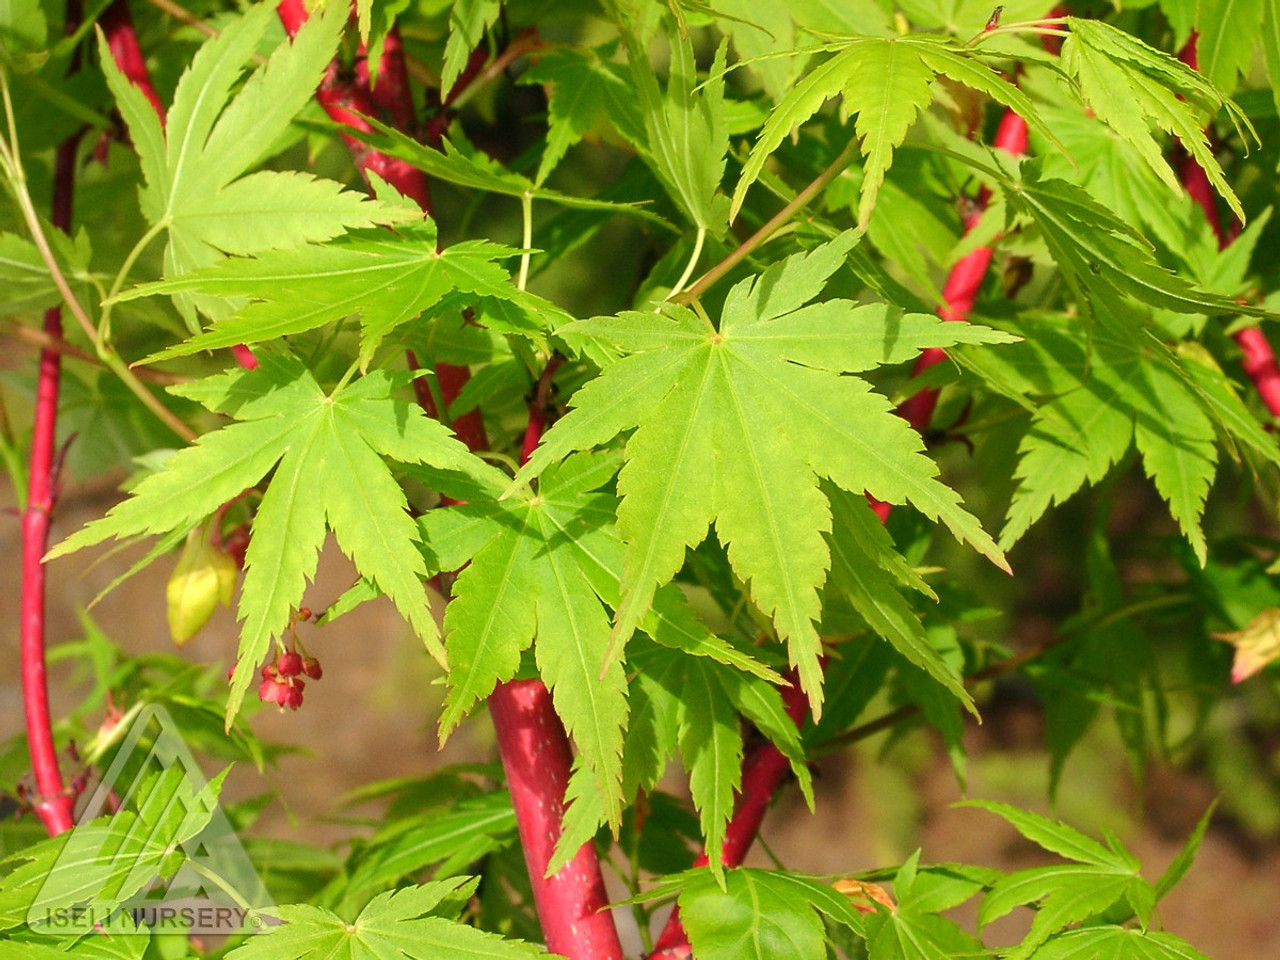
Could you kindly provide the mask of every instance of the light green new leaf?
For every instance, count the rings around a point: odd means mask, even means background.
[[[328,526],[362,575],[392,600],[440,662],[445,660],[423,586],[427,568],[417,547],[418,529],[406,512],[407,500],[382,458],[425,463],[494,481],[495,471],[473,456],[447,429],[392,393],[406,386],[408,377],[380,370],[326,394],[299,362],[263,353],[260,368],[219,377],[225,389],[208,401],[212,410],[231,414],[239,422],[206,434],[136,486],[130,497],[50,551],[53,558],[102,541],[191,529],[225,503],[258,483],[275,467],[255,517],[238,613],[243,625],[227,716],[230,725],[272,640],[288,627],[290,612],[300,604]]]
[[[1013,960],[1027,960],[1054,933],[1105,911],[1122,898],[1152,900],[1151,887],[1139,874],[1139,864],[1135,858],[1112,841],[1110,846],[1104,846],[1063,823],[1002,803],[987,801],[966,801],[956,805],[984,809],[1003,817],[1025,837],[1045,849],[1075,861],[1075,863],[1019,871],[995,882],[979,910],[979,922],[984,925],[1004,915],[1017,906],[1038,902],[1040,906],[1027,937],[1009,956]]]
[[[714,6],[719,29],[731,38],[738,61],[761,81],[767,94],[775,100],[781,100],[790,89],[808,62],[808,56],[797,50],[797,20],[800,16],[800,9],[793,10],[791,4],[762,4],[747,0],[716,0]],[[776,53],[783,51],[796,51],[793,55],[778,57]],[[829,23],[823,23],[824,28],[831,29]]]
[[[570,148],[590,132],[609,123],[632,143],[644,142],[644,126],[637,104],[634,89],[623,75],[621,68],[608,60],[616,43],[599,50],[563,48],[552,49],[520,76],[519,83],[549,84],[547,142],[534,183],[541,185]]]
[[[337,48],[346,20],[346,9],[331,3],[322,14],[310,18],[292,41],[284,43],[250,76],[233,98],[232,92],[276,14],[273,5],[264,3],[252,8],[200,49],[179,81],[164,129],[153,108],[116,66],[101,37],[101,62],[139,155],[145,182],[141,207],[150,222],[166,229],[165,274],[173,278],[212,264],[224,253],[246,254],[330,239],[350,229],[403,220],[406,213],[302,172],[266,171],[244,176],[269,150],[312,96]],[[193,333],[199,330],[192,305],[217,320],[229,311],[225,302],[184,295],[176,301]]]
[[[826,938],[819,915],[862,935],[865,921],[846,896],[836,890],[828,879],[790,872],[739,867],[718,875],[701,867],[667,877],[629,902],[653,901],[677,895],[681,917],[696,955],[700,958],[812,958],[826,958]]]
[[[772,872],[752,869],[739,869],[726,872],[724,890],[707,873],[684,886],[678,898],[681,919],[696,955],[703,960],[767,960],[784,957],[794,960],[823,960],[827,956],[825,935],[821,921],[805,895],[807,891],[785,883],[778,883]]]
[[[569,315],[546,300],[518,289],[498,261],[516,255],[516,250],[486,241],[465,241],[439,251],[434,225],[429,220],[395,238],[385,233],[352,235],[324,245],[271,251],[252,258],[230,258],[202,271],[133,288],[120,296],[121,301],[156,294],[193,293],[249,302],[206,332],[151,356],[150,362],[241,343],[260,343],[300,333],[355,314],[362,320],[361,363],[367,363],[385,336],[425,312],[436,310],[448,294],[459,294],[458,306],[487,297],[512,304],[515,323],[502,324],[503,328],[542,341],[541,328]]]
[[[1163,931],[1134,929],[1110,925],[1105,925],[1067,931],[1046,942],[1035,954],[1036,960],[1133,960],[1209,960],[1208,957],[1177,936]]]
[[[722,872],[722,853],[727,823],[733,811],[735,794],[741,782],[742,764],[742,743],[737,709],[725,695],[714,670],[708,665],[695,661],[686,665],[679,716],[678,741],[684,765],[689,772],[690,793],[699,816],[709,862],[713,871]]]
[[[932,317],[903,318],[885,305],[832,301],[801,308],[842,261],[856,238],[850,232],[808,254],[795,255],[730,292],[719,330],[684,308],[668,307],[664,313],[632,313],[577,322],[566,329],[627,355],[573,395],[571,412],[549,431],[512,486],[523,484],[574,450],[594,447],[632,429],[617,487],[623,498],[617,521],[627,550],[612,645],[625,643],[649,609],[656,586],[669,580],[683,564],[686,548],[701,542],[713,520],[734,569],[789,646],[790,659],[816,712],[821,704],[820,644],[813,622],[820,613],[818,590],[827,576],[830,512],[818,478],[895,503],[910,502],[1003,566],[1003,556],[974,518],[959,506],[959,495],[936,480],[937,467],[921,453],[921,440],[864,379],[839,374],[864,370],[932,345],[1006,341],[1008,336],[970,325],[946,324]]]
[[[449,33],[445,48],[440,87],[446,93],[451,91],[472,53],[480,44],[487,29],[496,21],[501,10],[501,0],[454,0],[449,17]]]
[[[1133,145],[1151,167],[1175,192],[1182,192],[1177,176],[1164,159],[1164,148],[1152,136],[1151,125],[1176,137],[1205,171],[1216,190],[1224,197],[1241,222],[1246,219],[1238,198],[1228,182],[1205,132],[1205,113],[1211,117],[1224,109],[1241,136],[1254,131],[1240,108],[1220,94],[1212,82],[1176,58],[1153,48],[1127,33],[1100,20],[1067,18],[1070,33],[1062,47],[1060,62],[1063,70],[1077,82],[1079,93],[1089,108],[1121,137]]]
[[[230,952],[227,960],[274,960],[285,955],[300,960],[342,957],[346,960],[403,960],[408,957],[448,958],[452,960],[525,960],[547,956],[541,948],[522,941],[510,940],[456,921],[457,913],[474,892],[479,880],[457,877],[383,893],[371,900],[351,922],[328,910],[304,904],[287,905],[263,912],[284,922],[264,926],[264,931]]]
[[[487,697],[497,683],[514,677],[523,650],[533,642],[540,674],[550,689],[556,709],[590,769],[610,823],[617,823],[621,815],[622,747],[627,715],[626,681],[620,657],[606,661],[610,620],[585,571],[583,553],[607,552],[613,533],[613,498],[606,494],[588,496],[570,486],[560,489],[557,471],[549,471],[538,498],[470,503],[428,514],[421,522],[443,569],[454,569],[469,561],[457,578],[445,618],[450,687],[440,721],[441,737],[446,737],[478,700]]]
[[[940,958],[982,957],[988,955],[982,944],[946,916],[901,907],[896,911],[878,914],[868,919],[866,926],[869,945],[869,960],[936,960]]]
[[[795,723],[788,717],[777,685],[707,657],[692,659],[678,649],[637,636],[628,647],[631,711],[624,744],[623,793],[627,797],[656,788],[677,748],[690,780],[710,863],[719,872],[726,825],[734,810],[735,790],[739,783],[742,737],[739,715],[747,717],[786,756],[806,798],[811,798],[811,778]],[[565,862],[582,843],[590,839],[604,820],[602,805],[594,791],[584,790],[576,773],[568,790],[574,798],[552,866]],[[658,592],[658,605],[678,589],[672,586]]]
[[[932,85],[939,74],[984,93],[1015,112],[1051,140],[1055,138],[1042,121],[1031,99],[963,47],[940,38],[916,37],[857,39],[805,76],[771,114],[745,164],[731,204],[729,219],[735,218],[750,186],[759,176],[766,160],[788,134],[815,114],[827,99],[841,95],[843,117],[856,116],[855,130],[865,162],[858,220],[862,228],[869,222],[876,196],[893,159],[894,150],[903,142],[909,129],[933,97]]]
[[[729,144],[724,105],[724,79],[727,42],[721,42],[707,82],[696,88],[696,67],[689,37],[673,31],[670,36],[671,52],[670,72],[667,91],[662,95],[647,56],[630,34],[626,35],[632,80],[640,102],[646,134],[641,154],[665,188],[695,226],[719,238],[727,228],[724,199],[719,192]]]
[[[1198,3],[1197,20],[1198,37],[1195,46],[1200,72],[1218,89],[1230,92],[1236,88],[1242,73],[1247,75],[1257,46],[1266,0],[1202,0]]]

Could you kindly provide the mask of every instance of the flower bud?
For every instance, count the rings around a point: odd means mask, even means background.
[[[201,531],[195,529],[189,536],[166,587],[167,617],[171,635],[175,643],[180,646],[196,634],[210,618],[219,603],[230,604],[237,576],[237,569],[234,560],[204,539]]]

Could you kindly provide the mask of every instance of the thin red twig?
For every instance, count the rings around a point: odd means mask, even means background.
[[[20,606],[20,661],[26,732],[35,785],[32,807],[52,837],[73,827],[73,797],[62,777],[53,731],[48,692],[46,653],[46,571],[42,559],[48,548],[49,532],[58,492],[57,418],[60,388],[61,353],[47,346],[40,353],[26,505],[22,509],[22,576]],[[68,233],[71,227],[77,150],[82,133],[77,132],[61,144],[56,152],[51,220],[55,227]],[[60,306],[47,309],[43,319],[43,332],[54,341],[61,341],[63,331]],[[65,29],[72,33],[82,17],[80,0],[67,0]],[[72,72],[80,69],[78,56],[71,65]]]
[[[144,94],[154,107],[162,122],[165,118],[165,110],[151,79],[149,71],[137,37],[127,0],[114,0],[101,16],[98,22],[104,33],[114,61],[123,74]]]

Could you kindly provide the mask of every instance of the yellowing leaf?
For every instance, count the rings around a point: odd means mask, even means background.
[[[1239,683],[1258,673],[1280,656],[1280,607],[1261,610],[1242,630],[1212,634],[1214,638],[1230,644],[1236,649],[1231,678],[1233,683]]]

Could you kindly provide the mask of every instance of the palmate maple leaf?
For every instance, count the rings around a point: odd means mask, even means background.
[[[423,585],[427,568],[418,547],[418,527],[406,511],[406,499],[383,457],[465,473],[492,484],[503,476],[473,455],[448,429],[393,393],[408,385],[411,375],[378,370],[326,393],[297,359],[263,350],[259,369],[222,374],[172,390],[239,421],[205,435],[167,460],[162,469],[139,482],[128,499],[57,546],[48,555],[53,558],[111,538],[121,539],[189,530],[275,469],[256,512],[238,611],[243,627],[226,719],[230,725],[271,641],[284,631],[316,568],[327,527],[364,577],[389,597],[442,664],[445,658]]]
[[[532,960],[549,956],[541,947],[481,930],[456,919],[475,893],[480,878],[456,877],[379,893],[352,919],[309,904],[284,905],[264,912],[283,921],[265,925],[264,934],[253,937],[227,955],[234,960],[271,960],[285,955],[303,960],[322,960],[339,957],[349,960],[386,960],[415,957],[446,957],[455,960]]]
[[[688,308],[665,304],[655,313],[630,313],[575,322],[557,331],[561,336],[588,339],[626,355],[572,396],[572,411],[551,429],[512,485],[524,484],[573,451],[594,447],[632,430],[619,479],[618,527],[626,547],[620,604],[617,609],[610,648],[626,642],[650,607],[656,586],[674,577],[688,548],[702,542],[712,521],[734,569],[788,645],[790,658],[817,714],[821,705],[820,642],[814,624],[822,609],[818,592],[829,567],[830,508],[819,479],[893,503],[909,502],[1004,567],[1003,554],[952,490],[936,480],[937,468],[922,452],[922,440],[862,378],[841,375],[909,359],[926,346],[1009,342],[1009,335],[972,325],[942,323],[936,316],[902,314],[891,306],[835,300],[810,304],[858,240],[852,230],[808,253],[794,255],[730,290],[718,327]]]
[[[420,520],[435,569],[459,570],[445,618],[450,687],[439,722],[442,740],[500,682],[516,676],[524,650],[532,644],[539,675],[551,690],[554,704],[592,777],[592,796],[609,822],[618,823],[624,798],[622,756],[628,717],[626,668],[620,657],[604,662],[610,634],[608,607],[617,606],[623,550],[615,529],[616,498],[598,490],[616,473],[617,457],[581,453],[546,470],[536,496],[486,500],[481,496],[448,510],[433,510]],[[712,659],[750,674],[765,687],[782,682],[778,675],[699,627],[677,587],[659,591],[649,617],[639,626],[665,648]],[[487,489],[492,498],[502,491],[501,482]]]
[[[165,122],[118,68],[102,38],[100,62],[136,149],[145,183],[140,195],[142,211],[155,228],[167,232],[164,273],[173,278],[217,262],[224,253],[245,255],[331,239],[350,229],[407,220],[405,209],[374,201],[337,183],[299,171],[249,171],[274,151],[294,118],[310,100],[337,49],[348,18],[346,9],[334,3],[309,19],[292,41],[281,44],[236,91],[236,86],[277,15],[273,4],[261,3],[229,23],[194,55],[179,81]],[[192,334],[200,330],[193,306],[215,319],[228,315],[226,302],[183,292],[175,299]]]

